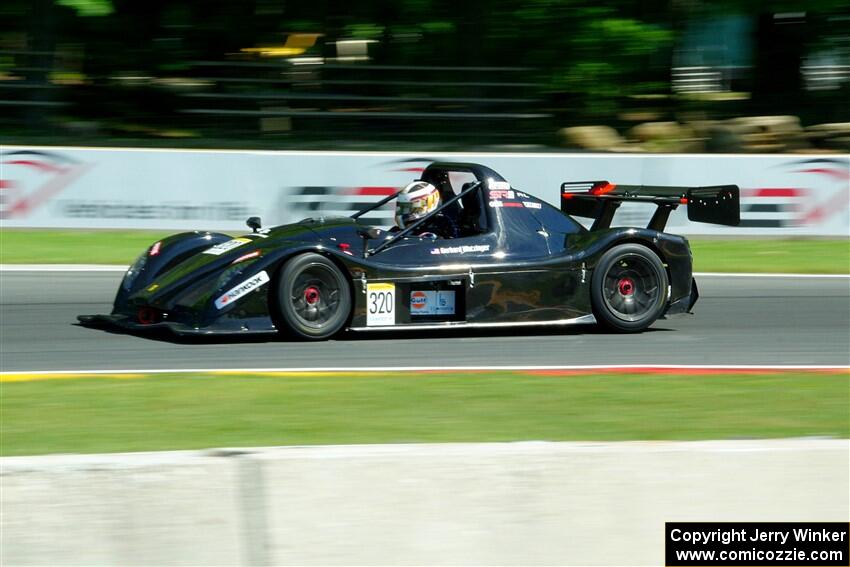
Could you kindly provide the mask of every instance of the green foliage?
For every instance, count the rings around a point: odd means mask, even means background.
[[[319,33],[323,26],[318,21],[307,19],[299,19],[297,20],[289,20],[280,23],[278,31],[286,36],[289,33]]]
[[[518,48],[524,49],[524,63],[540,68],[546,91],[570,99],[569,113],[591,118],[610,116],[618,110],[623,99],[631,95],[652,92],[664,83],[654,79],[647,71],[666,73],[670,58],[664,55],[672,46],[674,33],[660,24],[648,22],[628,15],[636,9],[632,2],[621,2],[619,10],[578,1],[550,0],[531,0],[506,9],[503,17],[514,26],[500,22],[494,28],[494,41],[510,41]]]
[[[677,34],[687,34],[689,23],[734,14],[752,23],[774,12],[806,12],[805,52],[848,53],[847,0],[780,0],[776,2],[739,0],[673,3],[657,0],[399,0],[392,2],[340,2],[305,3],[256,0],[247,3],[194,0],[155,3],[117,2],[113,0],[7,0],[0,4],[0,15],[13,34],[38,51],[53,51],[58,43],[77,46],[83,55],[82,72],[89,77],[112,77],[126,73],[147,76],[205,75],[195,64],[200,61],[235,61],[243,47],[278,44],[291,32],[317,33],[324,36],[309,54],[321,55],[324,43],[347,37],[376,41],[368,49],[374,63],[393,66],[520,67],[529,69],[509,75],[495,70],[491,82],[469,75],[470,82],[535,84],[520,95],[542,100],[546,113],[556,115],[551,123],[539,123],[540,133],[567,125],[608,123],[619,128],[625,110],[634,110],[635,95],[669,94],[673,47]],[[193,121],[191,116],[180,116],[179,106],[198,103],[140,95],[135,101],[109,87],[109,82],[93,82],[98,88],[62,87],[61,96],[70,103],[66,112],[106,122],[116,116],[147,113],[144,119]],[[776,87],[777,113],[799,115],[810,121],[845,121],[847,92],[806,93],[792,83],[786,94]],[[421,72],[416,78],[445,84],[429,89],[434,97],[460,97],[448,84],[464,75],[450,72],[436,76]],[[400,85],[410,72],[383,73],[380,96],[403,97],[409,87]],[[485,86],[462,92],[478,99],[514,96]],[[263,73],[256,69],[235,71],[236,65],[216,71],[227,82],[242,73]],[[655,114],[681,113],[682,108],[671,98]],[[715,106],[702,101],[692,105],[697,111],[725,116]],[[261,94],[266,86],[260,82],[248,85],[242,95]],[[329,85],[331,95],[354,88],[351,84],[344,87]],[[763,39],[754,38],[756,53],[766,53]],[[769,71],[757,84],[773,88]],[[730,112],[754,111],[753,106],[738,105]],[[746,77],[741,78],[740,90],[751,90]],[[210,132],[227,130],[228,126],[209,125]],[[13,65],[29,68],[31,63],[22,58]],[[770,60],[770,56],[754,59],[757,67]],[[750,78],[766,74],[755,68]],[[0,60],[0,71],[11,65]],[[230,100],[220,103],[239,106]]]
[[[113,13],[114,9],[111,0],[56,0],[57,4],[71,8],[76,11],[79,15],[86,17],[92,17],[107,16]]]
[[[385,31],[384,27],[373,23],[359,23],[346,26],[345,31],[345,35],[352,38],[359,39],[377,39],[381,37]]]
[[[450,21],[434,21],[430,22],[424,22],[421,27],[427,33],[433,33],[446,34],[455,32],[456,28],[455,23]]]

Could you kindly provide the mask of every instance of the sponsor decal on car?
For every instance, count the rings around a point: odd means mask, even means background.
[[[411,291],[410,302],[410,310],[411,316],[428,315],[455,315],[455,291],[451,290],[442,291],[424,290]]]
[[[152,292],[156,290],[160,287],[160,285],[156,283],[154,283],[146,288],[147,293],[148,292]]]
[[[488,180],[488,187],[491,191],[491,194],[495,190],[511,190],[510,183],[506,181],[502,181]]]
[[[266,271],[262,271],[235,286],[217,299],[215,303],[216,308],[220,310],[241,298],[251,292],[260,288],[270,281],[269,277]]]
[[[233,249],[251,241],[252,239],[241,237],[222,243],[216,245],[202,252],[205,254],[216,255],[221,255]]]
[[[428,306],[428,293],[432,293],[434,292],[418,291],[411,292],[410,302],[411,314],[422,314]]]
[[[499,208],[508,207],[521,208],[524,206],[522,202],[507,200],[509,201],[497,200],[489,200],[489,206],[493,208]],[[530,208],[535,208],[533,207],[527,207]]]
[[[529,201],[522,201],[522,203],[526,208],[537,209],[542,209],[542,204],[537,202]]]
[[[431,248],[430,255],[455,254],[476,253],[487,252],[491,249],[489,244],[487,245],[469,245],[444,247]]]
[[[508,199],[515,199],[516,195],[514,191],[507,189],[499,190],[495,190],[491,189],[489,192],[489,196],[491,200]]]

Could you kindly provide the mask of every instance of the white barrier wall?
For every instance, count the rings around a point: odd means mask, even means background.
[[[788,440],[677,442],[440,444],[303,447],[224,451],[0,458],[0,564],[7,565],[332,564],[453,564],[664,565],[664,521],[846,521],[850,514],[850,448],[849,440]]]
[[[850,236],[850,156],[820,157],[801,155],[638,155],[589,154],[489,154],[427,153],[222,151],[4,147],[0,153],[0,211],[3,227],[55,227],[243,230],[246,217],[260,215],[267,226],[293,222],[308,216],[351,214],[359,204],[375,201],[416,178],[423,167],[435,160],[478,162],[494,168],[513,184],[557,205],[561,181],[607,180],[613,183],[688,186],[736,184],[742,188],[742,227],[734,228],[689,223],[683,208],[672,216],[668,230],[687,234],[839,235]],[[620,210],[614,224],[645,225],[652,208],[631,205]],[[381,222],[391,223],[392,210],[379,215]]]

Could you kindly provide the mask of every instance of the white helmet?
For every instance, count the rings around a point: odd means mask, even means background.
[[[441,202],[439,191],[430,183],[423,181],[416,181],[407,185],[399,194],[397,198],[395,219],[399,228],[404,228],[438,208]]]

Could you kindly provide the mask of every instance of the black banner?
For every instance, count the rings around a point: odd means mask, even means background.
[[[801,566],[850,567],[850,524],[833,522],[669,522],[665,524],[665,563],[668,567],[687,566]]]

